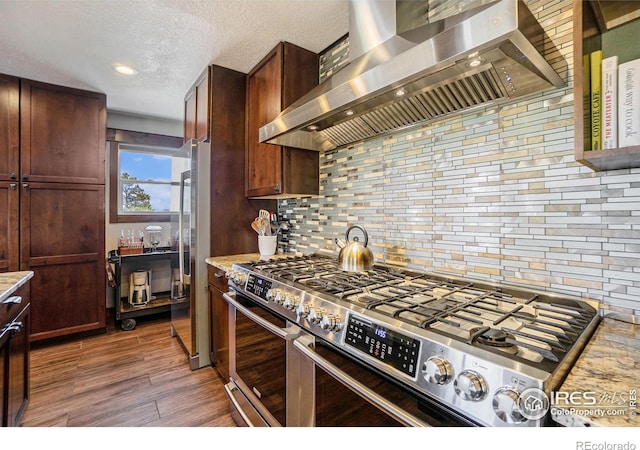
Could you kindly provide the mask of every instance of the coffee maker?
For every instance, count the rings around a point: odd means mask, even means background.
[[[129,291],[129,303],[133,306],[143,306],[147,304],[151,298],[150,285],[151,271],[149,270],[140,269],[132,272],[130,276]]]

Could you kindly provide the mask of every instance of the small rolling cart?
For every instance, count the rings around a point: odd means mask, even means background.
[[[154,248],[141,248],[139,252],[129,254],[125,251],[111,250],[108,255],[107,271],[111,272],[110,283],[114,289],[115,307],[115,319],[125,331],[133,330],[136,325],[136,317],[151,315],[170,311],[172,302],[187,302],[187,298],[181,299],[172,299],[172,290],[176,289],[179,284],[176,279],[177,269],[179,262],[178,251],[167,247],[158,247]]]

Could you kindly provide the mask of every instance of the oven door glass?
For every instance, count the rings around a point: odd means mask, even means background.
[[[315,426],[350,427],[423,426],[459,426],[465,425],[429,403],[419,395],[411,392],[391,382],[369,368],[356,362],[348,356],[339,352],[329,344],[316,339],[311,352],[315,354],[313,358],[319,358],[327,363],[315,363]],[[374,400],[366,393],[356,392],[346,385],[352,386],[359,383],[365,390],[369,390],[379,400]],[[295,347],[300,350],[300,340],[296,340]],[[344,374],[353,381],[345,383]],[[343,373],[337,376],[336,372]]]
[[[236,309],[234,333],[235,337],[235,373],[230,374],[244,393],[259,411],[265,416],[265,411],[273,417],[264,417],[271,425],[286,425],[286,340],[243,314],[240,310]],[[235,300],[245,308],[280,329],[285,329],[286,321],[268,312],[253,302],[238,295]],[[273,418],[277,423],[273,424]]]

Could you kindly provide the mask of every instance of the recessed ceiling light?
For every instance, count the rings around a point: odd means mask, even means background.
[[[131,66],[117,63],[113,65],[114,70],[115,70],[119,73],[126,75],[135,75],[139,72],[136,69]]]

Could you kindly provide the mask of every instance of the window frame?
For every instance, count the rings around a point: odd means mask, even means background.
[[[147,133],[113,129],[107,129],[107,141],[109,145],[109,223],[135,223],[158,222],[170,222],[175,213],[161,214],[154,213],[148,214],[120,214],[118,209],[119,187],[119,160],[118,156],[119,144],[124,144],[152,146],[180,149],[184,142],[182,137],[178,137]]]

